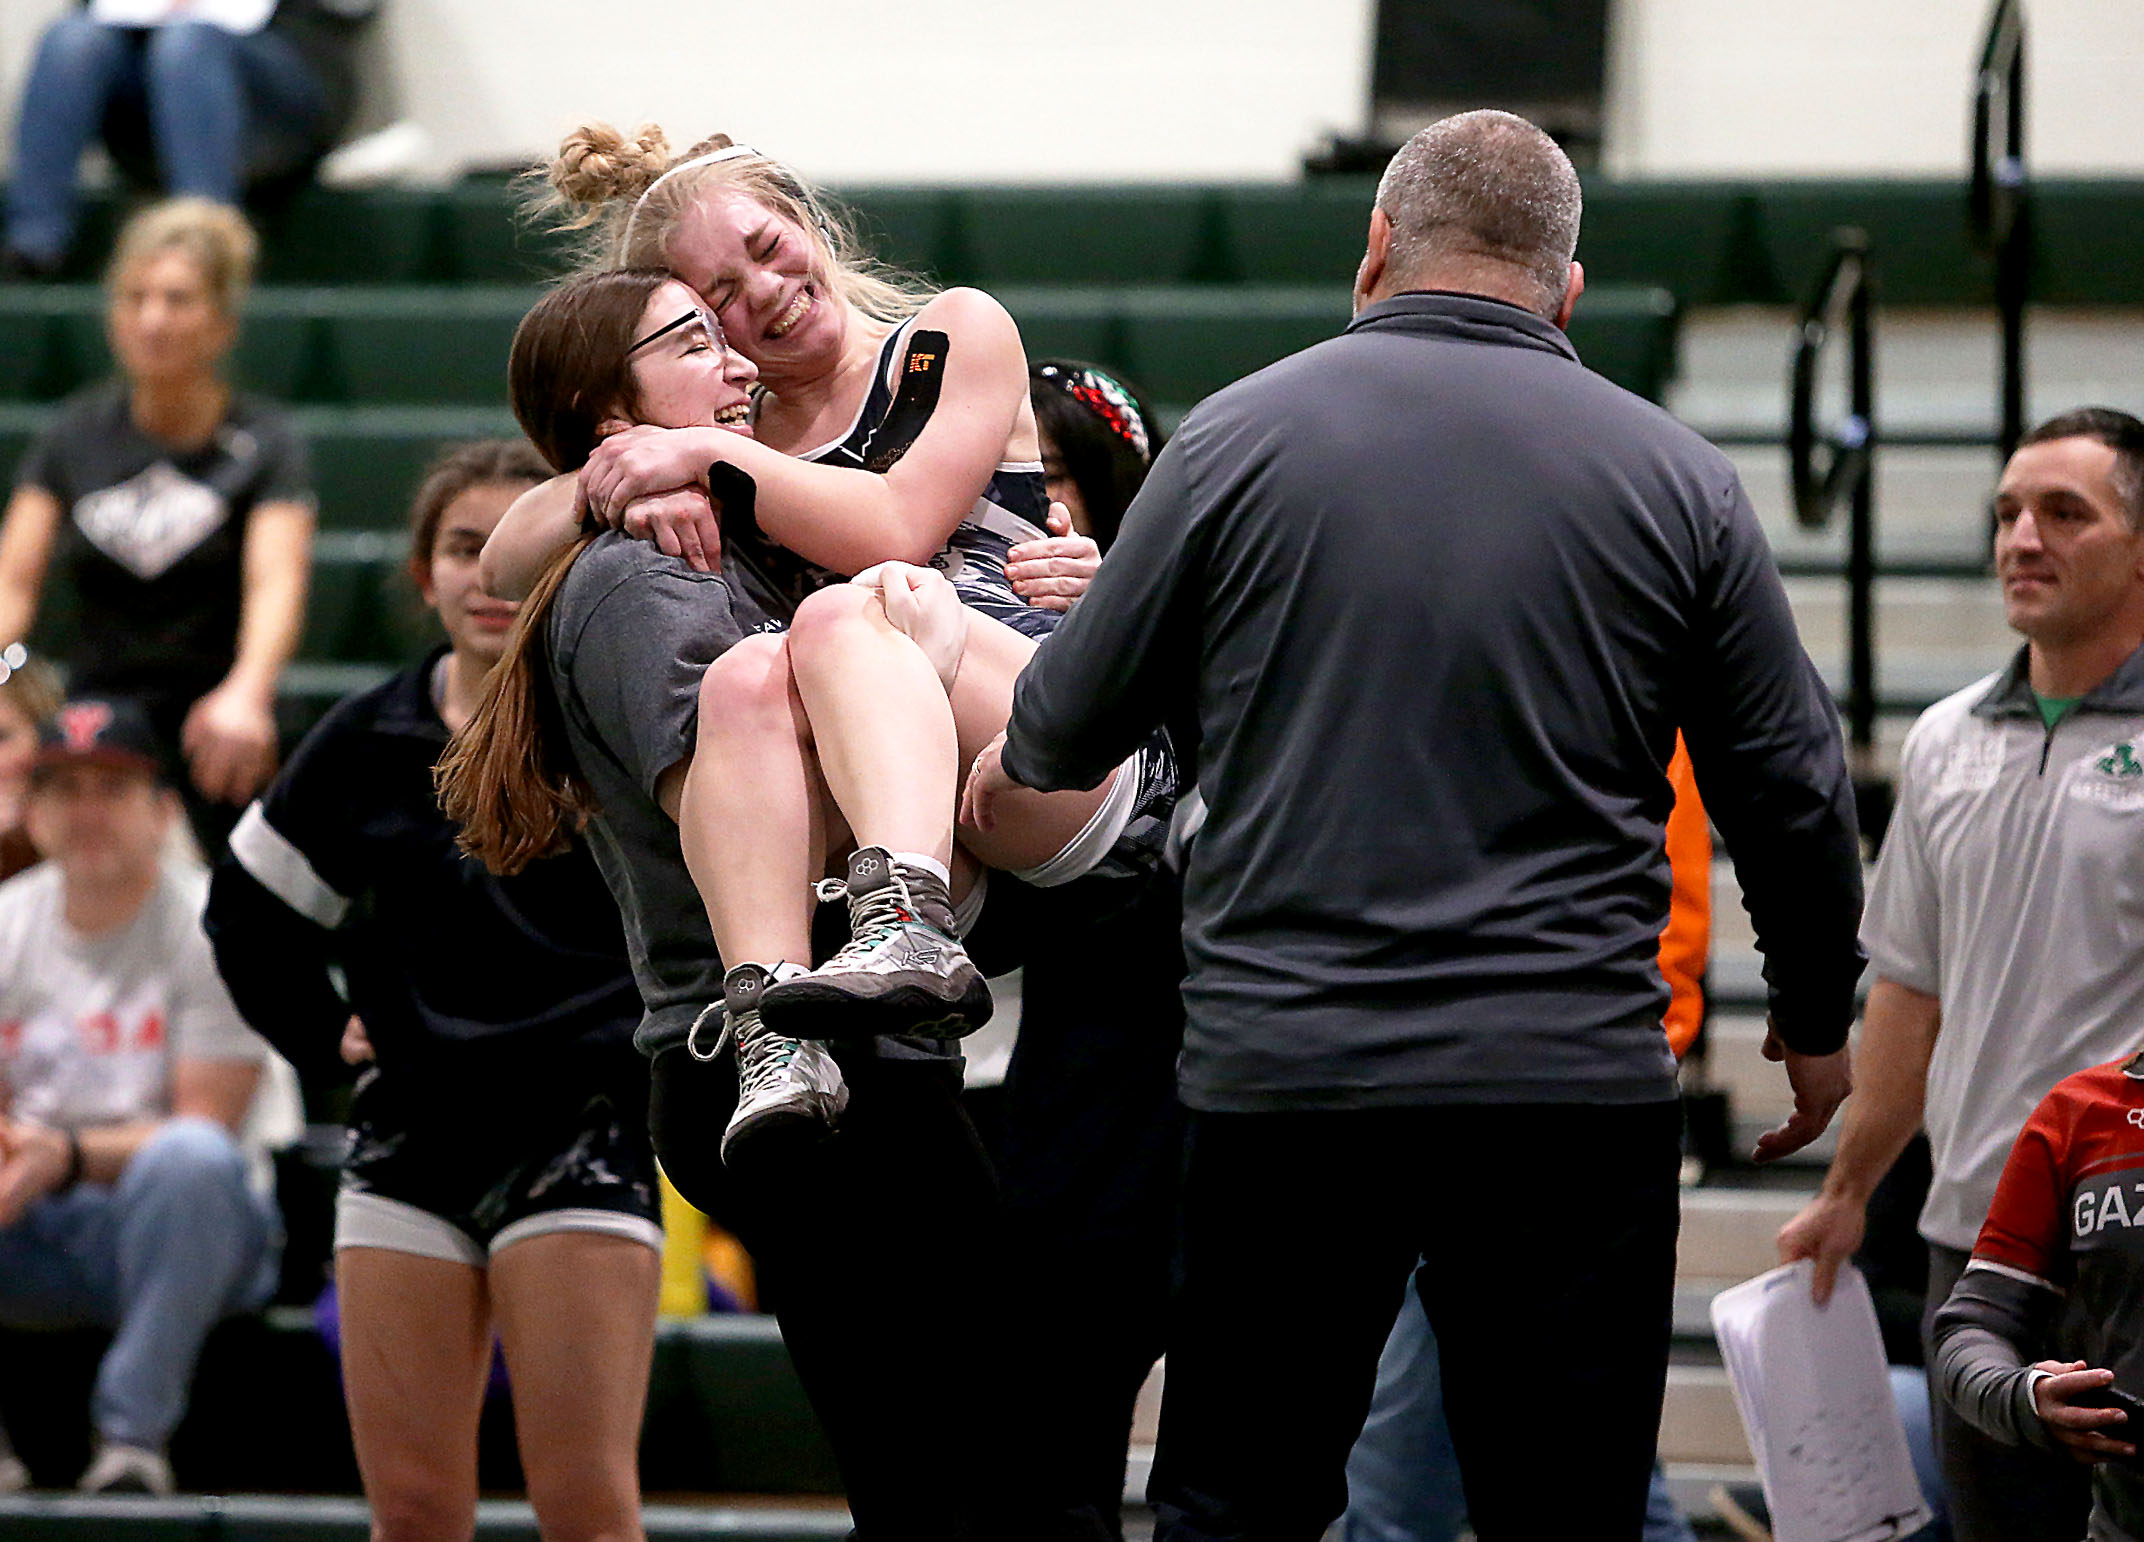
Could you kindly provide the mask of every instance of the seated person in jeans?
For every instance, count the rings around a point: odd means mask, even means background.
[[[235,205],[249,183],[301,173],[335,144],[351,113],[356,93],[354,53],[358,32],[377,0],[90,0],[53,21],[39,42],[21,100],[0,269],[40,277],[60,267],[76,235],[78,162],[92,141],[102,136],[129,173],[148,160],[160,189]]]
[[[148,721],[132,704],[85,697],[65,704],[43,727],[24,812],[31,836],[48,860],[0,886],[0,1322],[16,1328],[100,1323],[116,1331],[96,1378],[91,1410],[99,1443],[82,1488],[169,1493],[173,1480],[162,1450],[181,1416],[200,1345],[221,1317],[260,1306],[274,1288],[278,1230],[270,1204],[248,1184],[248,1165],[236,1141],[269,1050],[242,1022],[220,981],[200,921],[207,875],[162,859],[179,803],[164,778]],[[22,1486],[27,1476],[0,1439],[0,1488]]]

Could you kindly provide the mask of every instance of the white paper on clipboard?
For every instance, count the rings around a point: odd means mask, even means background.
[[[1775,1542],[1877,1542],[1911,1535],[1932,1519],[1913,1471],[1906,1438],[1893,1401],[1878,1323],[1866,1282],[1850,1264],[1841,1269],[1832,1299],[1820,1310],[1811,1297],[1812,1265],[1801,1260],[1721,1293],[1711,1304],[1712,1321],[1771,1512]]]
[[[237,35],[248,35],[262,30],[274,11],[277,0],[90,0],[89,14],[93,20],[108,26],[151,29],[176,20],[201,21]]]

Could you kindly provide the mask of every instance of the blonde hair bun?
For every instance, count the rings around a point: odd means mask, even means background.
[[[598,207],[615,201],[637,199],[660,177],[672,160],[667,136],[658,124],[643,124],[630,139],[608,123],[593,122],[581,125],[566,136],[547,170],[547,180],[562,200],[586,207]]]

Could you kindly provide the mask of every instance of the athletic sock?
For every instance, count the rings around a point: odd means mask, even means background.
[[[905,869],[922,872],[936,878],[940,885],[950,888],[950,872],[948,866],[931,856],[914,852],[888,851],[888,859]]]

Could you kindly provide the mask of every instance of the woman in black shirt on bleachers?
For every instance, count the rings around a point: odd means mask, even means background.
[[[72,611],[75,637],[64,657],[72,692],[131,697],[143,705],[174,763],[189,768],[182,786],[197,836],[212,857],[241,806],[265,784],[276,762],[275,692],[302,625],[313,525],[313,497],[304,445],[281,409],[231,389],[223,377],[256,258],[254,235],[236,210],[188,197],[145,209],[122,230],[108,275],[106,326],[118,374],[71,397],[24,457],[0,532],[0,645],[25,640],[55,578]]]
[[[506,505],[549,472],[523,443],[469,445],[442,458],[415,498],[411,572],[450,642],[381,686],[345,700],[306,738],[268,792],[241,817],[213,883],[207,920],[221,969],[241,1012],[317,1086],[339,1079],[338,1041],[372,1060],[354,1099],[335,1237],[344,1373],[357,1453],[379,1538],[468,1537],[475,1520],[478,1421],[496,1330],[505,1351],[529,1493],[546,1535],[638,1536],[637,1446],[652,1348],[662,1235],[646,1119],[648,1074],[630,1039],[642,1015],[615,906],[585,849],[546,859],[502,880],[462,855],[433,790],[433,767],[502,652],[515,610],[475,586],[476,554]]]

